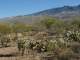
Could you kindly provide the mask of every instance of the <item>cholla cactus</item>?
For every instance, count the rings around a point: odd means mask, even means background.
[[[17,41],[17,44],[19,52],[21,52],[22,57],[23,56],[26,48],[28,49],[31,41],[30,39],[22,37],[21,38],[19,37]]]

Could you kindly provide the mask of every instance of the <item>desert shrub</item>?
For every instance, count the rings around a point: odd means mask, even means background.
[[[11,42],[9,38],[5,36],[2,36],[1,38],[1,42],[0,40],[2,47],[8,47],[10,42]]]
[[[58,48],[66,48],[66,42],[65,44],[64,40],[60,40],[60,38],[57,39],[56,37],[56,40],[52,39],[54,40],[49,40],[47,46],[47,50],[49,51],[53,51]]]
[[[53,51],[54,47],[55,49],[55,44],[51,42],[49,42],[47,47],[47,51]]]

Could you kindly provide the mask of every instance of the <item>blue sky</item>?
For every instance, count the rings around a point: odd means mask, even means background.
[[[29,14],[40,11],[52,8],[61,7],[65,5],[70,5],[71,6],[80,4],[80,0],[0,0],[0,18],[12,16],[20,15],[24,15]]]

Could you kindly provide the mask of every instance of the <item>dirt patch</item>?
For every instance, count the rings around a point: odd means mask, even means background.
[[[6,57],[15,56],[18,52],[17,47],[7,47],[5,48],[0,48],[0,57]]]

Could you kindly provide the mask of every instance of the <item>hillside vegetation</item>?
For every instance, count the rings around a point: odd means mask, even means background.
[[[7,56],[5,57],[15,56],[15,59],[20,60],[20,59],[23,60],[80,60],[80,22],[79,18],[75,18],[75,19],[68,21],[70,20],[66,21],[57,19],[56,18],[46,17],[46,18],[40,21],[33,24],[27,24],[19,22],[12,23],[8,22],[4,23],[6,22],[1,22],[0,25],[0,50],[1,52],[3,48],[4,50],[3,53],[0,53],[1,58],[3,55],[3,57]],[[4,53],[4,51],[5,51],[7,52]]]

